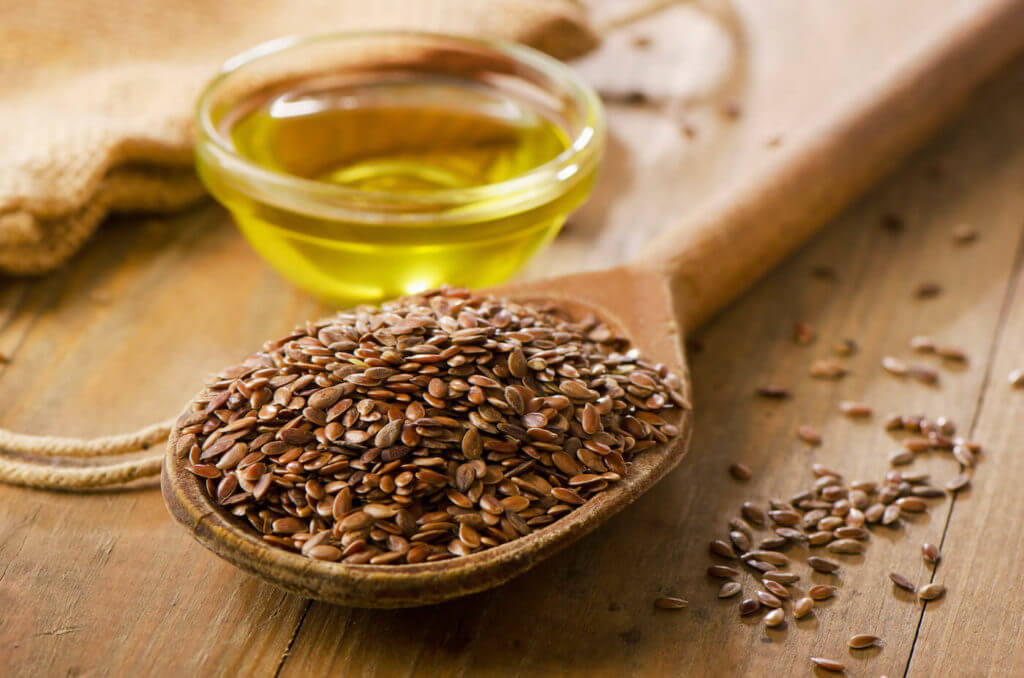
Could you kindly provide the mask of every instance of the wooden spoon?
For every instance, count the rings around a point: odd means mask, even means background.
[[[1012,56],[1024,39],[1014,28],[1024,19],[1021,2],[1000,3],[908,61],[862,101],[853,101],[819,129],[787,134],[787,144],[772,163],[739,190],[716,201],[693,220],[670,229],[626,265],[609,270],[504,286],[487,292],[516,299],[553,299],[570,311],[593,311],[628,337],[648,357],[665,363],[684,378],[688,398],[689,378],[683,351],[683,329],[694,327],[754,281],[929,133],[964,99],[970,88]],[[429,604],[491,588],[523,572],[590,531],[635,500],[674,467],[685,454],[693,425],[689,409],[679,416],[680,437],[635,457],[625,478],[561,519],[523,538],[472,555],[431,563],[404,565],[352,565],[317,561],[270,546],[211,502],[198,479],[185,469],[187,460],[167,453],[162,475],[162,492],[172,513],[205,546],[237,566],[301,596],[354,606],[386,608]],[[174,430],[167,450],[173,450],[179,434]]]

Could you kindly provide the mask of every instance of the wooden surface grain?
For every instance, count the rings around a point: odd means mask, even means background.
[[[154,489],[74,495],[0,487],[0,648],[10,675],[319,675],[756,675],[812,673],[806,657],[820,653],[847,661],[851,675],[1016,675],[1024,668],[1015,613],[1024,601],[1017,571],[1024,547],[1017,525],[1024,510],[1018,486],[1024,394],[1007,386],[1005,373],[1024,364],[1024,262],[1024,63],[1019,62],[983,91],[964,117],[702,332],[703,351],[691,353],[697,418],[692,450],[682,466],[634,506],[576,546],[498,590],[440,606],[404,611],[354,611],[294,598],[239,572],[205,551],[171,521]],[[12,359],[0,368],[0,425],[29,432],[89,435],[127,430],[174,413],[206,374],[323,308],[281,280],[253,255],[219,208],[207,207],[168,219],[118,219],[63,271],[41,279],[0,279],[0,351]],[[773,152],[768,141],[814,119],[815,112],[899,57],[900,39],[914,26],[923,31],[968,10],[971,3],[948,3],[943,14],[924,2],[902,3],[898,17],[882,1],[797,12],[797,3],[735,3],[755,68],[729,93],[741,103],[740,119],[726,119],[714,105],[699,103],[683,112],[697,135],[682,133],[679,108],[663,103],[611,106],[612,145],[606,172],[594,198],[526,275],[533,276],[606,266],[631,255],[671,216],[691,210]],[[880,415],[890,410],[947,414],[986,446],[972,489],[889,535],[877,533],[864,557],[844,557],[839,596],[806,620],[766,632],[761,623],[736,617],[736,603],[715,600],[716,586],[705,577],[708,544],[744,499],[786,496],[809,481],[812,460],[834,465],[850,477],[880,477],[895,443],[880,427]],[[942,384],[932,389],[882,373],[882,355],[908,356],[907,339],[921,332],[964,347],[971,356],[965,368],[942,370]],[[895,595],[884,574],[893,568],[920,582],[931,576],[919,557],[920,541],[942,542],[944,557],[934,576],[950,588],[945,598],[923,609],[907,596]],[[809,380],[806,367],[842,336],[856,339],[862,350],[848,360],[853,373],[838,383]],[[865,399],[878,411],[870,422],[851,422],[835,412],[841,398]],[[751,392],[766,381],[787,384],[796,398],[783,404],[757,401]],[[844,648],[848,634],[878,632],[886,647],[855,654]],[[956,472],[951,460],[933,453],[914,464],[942,481]],[[797,319],[813,324],[821,336],[812,346],[794,346],[789,337]],[[814,449],[795,441],[794,429],[804,422],[821,428],[826,443]],[[654,612],[650,601],[669,592],[691,600],[681,612]],[[949,229],[973,223],[982,237],[969,247],[953,247]],[[944,293],[932,300],[912,299],[913,286],[927,279],[943,283]],[[732,460],[750,464],[756,476],[741,486],[725,472]],[[901,214],[906,228],[898,235],[879,228],[882,214]],[[847,23],[861,28],[844,41],[817,37]],[[834,283],[808,275],[816,264],[835,267]]]

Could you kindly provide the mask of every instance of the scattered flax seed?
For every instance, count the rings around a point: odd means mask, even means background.
[[[756,613],[761,607],[760,601],[756,598],[747,598],[742,601],[739,606],[739,614],[742,616],[747,616]]]
[[[812,445],[820,445],[822,441],[822,437],[818,431],[810,426],[806,425],[801,425],[797,431],[797,435],[800,440]]]
[[[883,369],[891,374],[898,376],[905,376],[908,372],[908,365],[903,361],[891,356],[887,356],[882,359],[882,365]]]
[[[837,355],[847,357],[857,353],[858,347],[857,343],[854,340],[846,338],[848,339],[841,339],[833,345],[833,352]]]
[[[898,521],[901,516],[901,507],[895,504],[890,504],[885,508],[881,518],[881,524],[887,526],[892,525]]]
[[[6,364],[10,362],[10,357],[6,354],[2,352],[0,352],[0,364]]]
[[[922,556],[926,562],[934,564],[938,562],[941,556],[939,548],[935,544],[929,543],[922,543]]]
[[[712,554],[724,558],[733,559],[737,556],[732,546],[728,543],[719,539],[717,539],[710,542],[709,546],[709,550]]]
[[[849,638],[848,645],[851,649],[865,649],[871,647],[881,645],[881,638],[871,634],[858,634]]]
[[[766,626],[773,627],[781,625],[785,620],[785,612],[780,608],[769,611],[764,617],[764,622]]]
[[[813,556],[807,559],[807,564],[816,571],[824,573],[832,573],[838,571],[840,568],[840,563],[824,558]]]
[[[910,345],[913,350],[920,353],[931,353],[935,351],[936,341],[929,337],[920,335],[913,337],[910,341]]]
[[[799,619],[810,613],[814,606],[814,602],[812,598],[806,596],[794,601],[793,608],[794,616]]]
[[[920,587],[917,592],[920,600],[925,601],[935,600],[943,595],[946,590],[945,586],[941,584],[933,582]]]
[[[933,281],[926,281],[916,286],[914,290],[914,296],[919,299],[928,299],[933,298],[942,293],[943,289],[941,285]]]
[[[916,587],[909,579],[898,573],[894,572],[890,572],[888,576],[894,584],[898,587],[911,592],[916,592]]]
[[[807,593],[810,598],[816,601],[820,601],[828,599],[834,596],[837,590],[836,586],[822,584],[818,584],[809,588]]]
[[[912,450],[900,450],[890,453],[888,460],[891,465],[895,466],[908,464],[912,462],[915,456]]]
[[[937,384],[939,380],[939,373],[935,370],[922,364],[911,364],[908,368],[908,373],[910,377],[924,384],[933,385]]]
[[[730,581],[723,584],[718,593],[718,598],[728,598],[736,595],[743,589],[740,583],[734,581]]]
[[[736,120],[741,116],[742,112],[740,105],[736,102],[728,102],[721,107],[720,112],[722,116],[730,120]]]
[[[966,352],[959,348],[954,346],[943,344],[937,344],[935,347],[935,353],[944,359],[955,362],[966,362],[968,358]]]
[[[752,477],[752,471],[747,465],[737,462],[729,465],[729,472],[736,480],[743,481],[749,481]]]
[[[861,541],[854,539],[844,538],[832,542],[826,545],[826,549],[833,553],[842,554],[859,554],[864,552],[865,546]]]
[[[777,399],[786,399],[791,397],[791,392],[786,388],[776,385],[765,385],[756,390],[757,395],[764,398]]]
[[[790,572],[775,570],[771,570],[764,573],[764,579],[774,581],[786,585],[795,583],[801,578],[797,574]]]
[[[951,492],[957,492],[967,487],[970,483],[970,477],[966,474],[960,474],[955,477],[946,483],[945,488]]]
[[[1020,388],[1024,388],[1024,369],[1014,369],[1008,373],[1008,381],[1012,387]]]
[[[788,589],[782,584],[769,579],[763,579],[762,582],[763,586],[771,593],[780,599],[789,599],[791,595]]]
[[[820,359],[813,362],[809,370],[810,376],[818,379],[835,380],[842,378],[848,374],[848,369],[839,362],[833,359]]]
[[[817,332],[812,326],[805,322],[798,322],[794,324],[793,337],[794,342],[799,345],[807,345],[813,343],[817,336]]]
[[[743,503],[741,507],[741,514],[745,520],[754,525],[763,526],[766,524],[766,515],[763,509],[753,503],[748,501]]]
[[[972,243],[978,239],[978,232],[973,226],[966,224],[960,224],[952,229],[951,234],[954,244],[961,245],[966,245]]]
[[[825,670],[835,672],[845,672],[845,665],[839,661],[823,657],[811,657],[810,659],[811,663]]]
[[[766,591],[756,591],[756,596],[761,605],[772,608],[780,608],[782,604],[781,600],[772,594]]]
[[[715,578],[734,579],[740,576],[740,571],[730,566],[722,565],[713,565],[708,567],[707,572],[708,575]]]
[[[688,601],[684,599],[676,597],[663,597],[655,599],[654,603],[654,607],[658,609],[667,610],[677,610],[687,607]]]
[[[891,233],[901,233],[905,228],[904,220],[900,215],[893,213],[887,213],[882,215],[881,220],[881,225],[883,229]]]
[[[840,412],[849,417],[854,418],[863,418],[872,416],[872,408],[864,403],[853,401],[848,401],[844,400],[839,402],[839,408]]]

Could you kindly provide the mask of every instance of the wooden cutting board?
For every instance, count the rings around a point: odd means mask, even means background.
[[[961,132],[838,221],[830,232],[709,330],[710,347],[696,368],[698,427],[691,458],[652,495],[572,550],[497,591],[436,608],[399,612],[360,612],[302,601],[244,575],[209,554],[171,522],[155,489],[78,496],[0,487],[0,640],[11,675],[97,672],[102,674],[311,675],[327,673],[456,675],[688,673],[703,674],[804,670],[806,654],[827,640],[842,655],[842,619],[887,631],[888,648],[870,652],[871,668],[893,675],[909,662],[918,617],[884,604],[888,588],[871,578],[891,560],[916,561],[880,538],[872,562],[849,574],[849,599],[842,598],[816,617],[822,636],[803,625],[771,637],[737,621],[731,607],[716,607],[702,574],[707,540],[746,493],[787,493],[809,454],[791,443],[790,419],[750,409],[749,394],[757,380],[784,378],[806,368],[786,344],[793,317],[825,307],[815,323],[861,331],[862,340],[895,342],[922,325],[948,332],[942,317],[903,310],[894,296],[932,268],[953,271],[942,230],[923,232],[899,250],[867,242],[881,213],[898,209],[920,223],[990,216],[991,245],[979,252],[966,284],[948,298],[974,311],[957,316],[964,342],[977,346],[980,360],[946,398],[853,381],[882,401],[930,408],[973,405],[986,390],[985,353],[1002,344],[997,329],[1008,326],[1021,344],[1020,318],[1002,319],[1003,298],[988,292],[1008,288],[1020,238],[1019,197],[1024,158],[1009,153],[1022,138],[1021,78],[1010,75],[980,101]],[[748,0],[706,5],[741,40],[743,58],[722,89],[700,93],[698,78],[679,78],[643,103],[610,103],[611,143],[604,175],[593,199],[527,274],[537,276],[612,265],[639,250],[670,219],[687,217],[770,166],[799,139],[862,105],[927,52],[1002,6],[1017,11],[982,35],[992,64],[1009,59],[1007,36],[1021,31],[1021,3],[860,0],[856,3]],[[0,426],[39,433],[91,435],[129,429],[175,413],[205,374],[323,309],[268,270],[245,245],[220,209],[208,207],[175,217],[118,219],[64,270],[42,279],[0,281],[0,350],[12,360],[0,368]],[[671,5],[637,22],[618,23],[624,9],[603,2],[597,9],[608,22],[605,64],[593,78],[619,99],[622,75],[643,59],[662,60],[660,43],[688,36],[693,25],[663,13],[692,11]],[[813,262],[854,261],[836,297],[801,291]],[[939,617],[929,617],[923,628],[948,655],[977,662]],[[764,483],[739,490],[723,481],[725,462],[738,458],[754,462]],[[653,616],[649,599],[665,591],[690,596],[693,608],[670,618]],[[841,464],[859,434],[839,424],[822,460]],[[925,177],[944,172],[963,180],[929,194]],[[1019,410],[1004,410],[985,421],[1019,422]],[[713,48],[717,36],[704,24],[695,35]],[[889,119],[927,115],[929,110],[892,110]],[[934,655],[920,670],[957,667]],[[941,513],[924,527],[941,538]],[[977,575],[952,560],[964,583]],[[983,625],[967,611],[959,628]],[[821,394],[809,412],[824,419]],[[637,50],[636,35],[650,37],[651,46]],[[852,470],[878,472],[867,460]],[[858,158],[834,158],[837,168]],[[860,325],[843,324],[849,311]]]

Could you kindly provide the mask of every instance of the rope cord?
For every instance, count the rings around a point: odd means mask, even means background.
[[[9,456],[0,456],[0,482],[42,489],[82,490],[120,484],[159,474],[162,462],[163,449],[148,455],[124,461],[84,466],[69,466],[56,459],[52,462],[27,460]],[[10,454],[40,457],[79,458],[111,457],[144,450],[166,441],[174,419],[145,427],[132,433],[85,439],[19,434],[0,428],[0,451]]]

